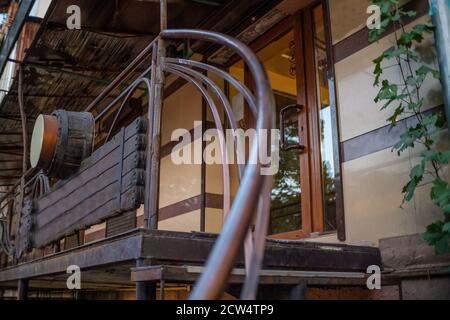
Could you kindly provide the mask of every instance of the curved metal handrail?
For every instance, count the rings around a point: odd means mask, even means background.
[[[191,83],[195,85],[199,91],[200,91],[210,107],[214,120],[215,124],[218,129],[219,141],[221,152],[222,162],[225,164],[228,162],[228,153],[226,148],[225,139],[223,133],[224,132],[219,113],[215,103],[207,91],[199,82],[180,71],[176,69],[166,65],[166,71],[177,75]],[[230,208],[230,195],[231,191],[230,182],[230,175],[229,168],[227,165],[223,165],[223,176],[224,198],[224,216],[228,215]]]
[[[210,107],[218,130],[222,153],[224,181],[224,213],[228,215],[218,239],[209,257],[204,271],[192,292],[191,299],[216,299],[220,298],[233,267],[242,244],[245,240],[246,255],[250,251],[252,256],[246,259],[247,275],[242,295],[245,299],[254,298],[264,251],[264,246],[269,218],[269,210],[270,192],[272,177],[262,175],[261,171],[263,167],[259,161],[261,136],[260,131],[274,128],[274,96],[266,72],[255,54],[243,43],[223,34],[199,30],[163,30],[158,38],[152,42],[86,109],[90,111],[131,74],[149,53],[152,52],[152,67],[147,69],[110,103],[107,108],[97,115],[96,120],[102,117],[113,106],[121,100],[121,104],[114,118],[113,125],[108,135],[109,138],[122,109],[137,87],[143,83],[147,86],[150,95],[155,94],[154,77],[157,66],[194,84],[200,91]],[[239,166],[241,184],[231,207],[230,200],[230,180],[227,152],[223,135],[224,131],[217,108],[207,89],[202,84],[206,84],[217,96],[224,108],[232,129],[236,129],[237,125],[229,102],[216,84],[198,71],[188,68],[187,65],[211,72],[226,80],[243,95],[256,119],[256,138],[251,150],[247,166]],[[233,50],[244,59],[255,79],[256,86],[255,95],[244,85],[227,73],[215,67],[196,61],[169,58],[161,59],[161,65],[155,65],[156,40],[163,39],[184,39],[187,38],[207,41],[225,46]],[[249,230],[252,220],[256,216],[256,229],[252,235]],[[145,76],[152,71],[151,81]],[[153,106],[149,98],[149,112]],[[46,188],[41,181],[37,181],[42,188]],[[157,114],[154,119],[158,119]]]
[[[274,98],[268,78],[262,65],[254,53],[243,43],[229,36],[213,32],[198,30],[183,30],[163,30],[160,35],[162,39],[178,39],[187,38],[199,40],[204,40],[225,46],[233,50],[244,59],[255,78],[256,88],[256,97],[257,113],[256,122],[257,138],[250,152],[249,162],[229,214],[229,216],[209,257],[205,268],[192,293],[190,298],[194,300],[211,299],[216,299],[220,298],[228,278],[232,270],[240,248],[246,235],[259,200],[260,193],[265,191],[267,177],[260,175],[262,167],[258,160],[260,138],[259,134],[260,130],[269,130],[273,128],[274,114]],[[265,240],[266,230],[260,230],[264,235]],[[258,219],[268,219],[267,215]]]

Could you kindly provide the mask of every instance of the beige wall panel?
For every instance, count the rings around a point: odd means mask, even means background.
[[[141,205],[141,207],[137,209],[136,214],[137,217],[143,216],[144,214],[144,205]]]
[[[222,165],[207,165],[206,168],[206,192],[209,193],[219,194],[223,194],[223,180]]]
[[[160,209],[170,205],[199,195],[201,191],[201,165],[174,165],[170,156],[168,156],[161,160],[160,189]]]
[[[216,209],[206,208],[205,227],[205,231],[209,233],[220,233],[221,230],[223,225],[223,210],[219,209]]]
[[[368,7],[371,3],[371,0],[330,0],[330,14],[332,30],[332,38],[334,44],[346,38],[352,34],[360,30],[366,26],[366,22],[368,18],[368,14],[366,12]]]
[[[202,117],[202,101],[200,93],[192,85],[187,84],[170,96],[164,101],[164,105],[162,119],[162,129],[161,143],[164,145],[170,142],[172,133],[175,129],[179,129],[181,128],[189,130],[193,128],[195,121],[201,121]]]
[[[401,210],[402,197],[401,190],[408,180],[410,168],[408,152],[399,157],[389,149],[343,164],[343,180],[347,243],[356,243],[364,241],[369,241],[377,245],[379,239],[389,237],[412,234],[416,233],[416,225],[414,204],[407,204]]]
[[[169,219],[163,221],[159,221],[158,226],[158,230],[170,231],[183,232],[200,231],[200,210],[198,210],[193,212],[185,214]]]
[[[366,27],[368,16],[367,12],[368,7],[372,4],[372,0],[329,0],[330,6],[330,12],[332,35],[333,45],[343,40],[358,31]],[[399,5],[403,5],[411,0],[401,0]]]
[[[341,142],[387,125],[386,119],[392,114],[393,109],[381,111],[382,103],[375,104],[374,99],[378,93],[378,89],[373,87],[374,77],[372,73],[374,68],[372,61],[380,55],[383,51],[391,46],[394,40],[393,36],[385,38],[378,43],[373,44],[366,48],[336,64],[335,68],[336,72],[339,115],[341,132],[340,133]],[[441,93],[442,90],[439,81],[429,78],[423,86],[423,93],[426,98],[425,105],[431,107],[442,104]],[[430,36],[420,48],[423,53],[423,56],[432,67],[437,68],[437,62],[433,55],[429,49],[433,42]],[[396,68],[391,68],[386,71],[386,76],[393,82],[399,83],[400,79],[400,74]],[[425,22],[428,18],[422,18],[418,22]]]

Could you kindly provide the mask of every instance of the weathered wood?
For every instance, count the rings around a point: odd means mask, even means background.
[[[279,269],[267,270],[265,269],[260,271],[260,278],[259,283],[262,285],[287,285],[294,287],[301,283],[309,285],[347,285],[364,286],[366,283],[367,277],[366,273],[346,272],[295,271]],[[195,283],[204,270],[204,267],[194,266],[185,266],[164,265],[160,266],[149,266],[138,267],[131,270],[131,280],[135,282],[157,282],[163,280],[169,283]],[[245,280],[245,269],[234,269],[228,281],[229,284],[243,284]]]
[[[304,270],[331,271],[347,271],[366,272],[368,266],[373,265],[377,265],[381,266],[381,258],[378,248],[359,247],[342,245],[307,243],[297,243],[285,241],[267,240],[266,249],[263,267],[269,269],[282,267],[286,269],[296,269],[300,267]],[[212,236],[203,235],[198,238],[194,237],[186,237],[181,242],[178,236],[162,233],[150,233],[146,237],[143,248],[143,252],[144,256],[157,257],[159,261],[168,261],[181,260],[182,256],[185,263],[204,263],[206,257],[208,256],[216,238]],[[244,266],[244,260],[243,252],[242,251],[236,262],[236,266]]]
[[[44,196],[39,200],[40,210],[44,210],[59,202],[80,188],[84,188],[86,184],[97,179],[98,176],[113,168],[120,163],[120,143],[116,138],[114,140],[108,143],[108,148],[100,151],[101,156],[98,156],[96,151],[93,156],[96,161],[92,161],[88,160],[85,164],[83,164],[78,173],[72,179],[61,182],[55,185],[51,193]],[[141,137],[135,136],[133,138],[125,142],[124,155],[124,169],[125,173],[135,168],[143,168],[143,156],[145,159],[145,156],[141,150],[145,145]]]
[[[83,160],[90,156],[92,150],[95,122],[92,114],[87,112],[70,112],[63,110],[58,110],[52,114],[58,119],[58,136],[54,156],[48,171],[50,176],[64,179],[69,177],[77,172]]]
[[[106,237],[109,237],[121,234],[132,229],[136,228],[136,211],[134,210],[132,211],[126,212],[116,217],[111,218],[106,221]]]
[[[145,146],[146,140],[143,131],[146,127],[142,119],[138,119],[131,125],[123,130],[104,146],[100,148],[89,158],[83,162],[77,174],[73,175],[71,179],[57,184],[52,191],[38,200],[34,221],[32,242],[35,247],[42,247],[54,241],[90,226],[104,221],[109,218],[119,215],[124,212],[137,209],[143,201],[144,185]]]
[[[16,281],[21,278],[34,278],[59,274],[67,276],[66,271],[68,265],[74,264],[79,266],[83,271],[91,268],[96,269],[105,265],[105,270],[109,270],[112,263],[119,265],[131,261],[130,268],[135,267],[135,259],[153,257],[156,263],[160,264],[185,265],[203,265],[217,237],[202,234],[170,232],[164,231],[133,230],[122,235],[87,244],[79,248],[33,261],[17,265],[0,271],[0,282]],[[276,242],[269,240],[266,245],[265,260],[269,262],[264,266],[264,270],[276,269],[300,271],[310,270],[317,271],[325,270],[336,272],[354,272],[365,273],[369,265],[381,265],[378,248],[337,245],[329,246],[321,244],[290,241]],[[345,254],[345,260],[336,258],[333,252],[341,249]],[[333,284],[332,278],[324,278],[322,285]],[[243,267],[243,257],[237,263],[236,267]],[[198,263],[191,264],[193,254]],[[289,266],[284,265],[285,261],[290,261]],[[361,279],[355,279],[360,282],[354,285],[361,285]],[[280,250],[273,251],[272,247],[276,247]],[[130,274],[125,275],[129,281]],[[332,246],[334,250],[326,249]]]

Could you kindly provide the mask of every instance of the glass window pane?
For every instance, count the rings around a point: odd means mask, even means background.
[[[302,225],[301,216],[301,195],[300,172],[300,155],[298,150],[293,150],[288,152],[280,151],[280,169],[274,180],[274,185],[271,196],[271,220],[269,233],[273,234],[278,234],[300,230]],[[279,127],[279,113],[284,107],[297,104],[297,90],[295,60],[295,50],[294,33],[292,29],[284,35],[277,39],[257,53],[267,72],[273,89],[275,94],[277,121],[275,121]],[[298,114],[294,109],[293,112],[286,114],[285,133],[287,143],[291,145],[299,143],[299,129]]]
[[[335,106],[330,104],[330,86],[328,74],[330,67],[327,54],[327,47],[323,8],[322,4],[314,9],[315,34],[314,38],[315,46],[316,73],[318,96],[318,102],[320,117],[320,137],[321,145],[323,192],[324,194],[324,231],[332,231],[336,230],[336,187],[335,182],[338,165],[336,158],[337,153],[335,141],[337,138],[336,111]]]

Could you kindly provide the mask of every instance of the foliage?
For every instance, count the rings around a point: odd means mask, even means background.
[[[422,43],[426,35],[434,32],[434,26],[428,23],[416,24],[407,32],[404,23],[404,19],[415,17],[417,12],[402,10],[399,6],[399,0],[372,0],[373,4],[379,6],[381,10],[381,28],[370,30],[369,37],[370,42],[377,41],[392,25],[395,30],[395,43],[372,62],[375,66],[374,73],[375,78],[374,85],[380,89],[375,99],[376,103],[383,103],[382,110],[388,109],[394,111],[387,121],[393,126],[397,126],[398,120],[412,115],[415,119],[415,124],[411,125],[401,136],[399,142],[394,146],[393,150],[400,154],[418,146],[422,146],[421,161],[410,171],[410,180],[403,188],[404,199],[403,204],[412,200],[418,187],[431,177],[432,185],[430,197],[434,204],[439,207],[443,214],[443,219],[428,226],[423,238],[431,245],[435,247],[437,254],[443,254],[450,251],[448,244],[450,236],[450,186],[445,178],[442,167],[450,162],[450,151],[438,151],[436,147],[436,135],[445,127],[446,120],[443,114],[423,112],[424,100],[421,89],[425,81],[432,78],[439,79],[439,72],[423,64],[415,48],[418,44]],[[401,78],[400,83],[396,83],[383,77],[385,69],[398,68]]]

